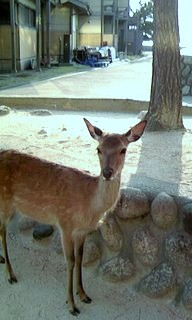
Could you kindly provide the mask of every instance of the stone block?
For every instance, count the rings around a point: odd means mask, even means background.
[[[117,223],[115,218],[111,212],[110,214],[106,215],[103,220],[100,221],[99,225],[99,229],[103,238],[110,249],[114,251],[120,251],[122,246],[123,240],[123,238],[122,233],[118,224]]]
[[[101,256],[101,251],[100,249],[93,240],[89,239],[90,240],[86,240],[84,245],[83,260],[83,265],[86,266],[87,266],[97,261]]]
[[[176,231],[168,235],[166,239],[165,240],[165,253],[170,262],[178,266],[178,265],[186,267],[191,267],[192,263],[192,238],[188,235],[183,232]]]
[[[62,246],[60,233],[58,229],[54,232],[54,234],[52,240],[52,245],[51,243],[53,250],[54,248],[54,252],[55,250],[57,254],[63,254],[63,250]]]
[[[192,203],[189,203],[185,205],[182,210],[183,221],[183,225],[184,229],[188,234],[192,235]]]
[[[187,280],[184,285],[184,289],[183,290],[181,299],[184,306],[188,309],[192,310],[192,280],[191,278]]]
[[[187,56],[183,56],[183,63],[185,64],[192,65],[192,56],[189,56],[185,55]]]
[[[24,216],[21,215],[19,219],[18,226],[20,231],[25,231],[30,229],[34,227],[37,223],[37,221],[36,221],[31,218]]]
[[[190,74],[191,70],[190,66],[188,65],[186,65],[182,72],[182,77],[185,78]]]
[[[151,213],[152,219],[155,225],[160,228],[165,229],[172,228],[175,224],[177,219],[178,211],[176,203],[174,199],[169,195],[164,192],[160,192],[155,198],[152,203],[151,208]]]
[[[173,267],[169,264],[165,262],[159,265],[152,270],[148,275],[141,280],[138,286],[138,290],[148,296],[152,298],[159,298],[164,296],[167,294],[175,287],[176,283],[176,276]]]
[[[115,212],[118,217],[122,219],[126,219],[139,217],[149,213],[150,210],[149,201],[146,195],[142,190],[135,188],[127,188],[121,190],[121,195],[116,207]]]
[[[190,93],[190,86],[189,85],[185,85],[182,89],[182,95],[184,96],[188,96]]]
[[[132,245],[134,252],[138,258],[141,263],[148,266],[153,266],[157,263],[158,259],[159,246],[160,246],[158,241],[150,232],[147,227],[143,227],[138,229],[134,232],[132,241]]]
[[[104,264],[101,268],[101,274],[106,278],[111,281],[121,281],[130,279],[134,274],[135,270],[133,263],[131,262],[129,258],[118,257],[114,257],[116,258],[113,258]]]

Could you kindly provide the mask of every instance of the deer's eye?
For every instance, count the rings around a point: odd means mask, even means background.
[[[123,148],[120,153],[121,155],[122,153],[122,155],[126,153],[126,148]]]
[[[100,154],[102,153],[100,149],[98,147],[97,149],[97,153]]]

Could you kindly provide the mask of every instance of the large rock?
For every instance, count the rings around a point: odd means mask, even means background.
[[[165,253],[167,257],[170,261],[178,266],[178,265],[186,267],[191,267],[192,265],[192,237],[189,236],[183,232],[174,232],[167,236],[165,240]]]
[[[114,251],[120,251],[122,246],[123,240],[123,238],[122,233],[118,224],[117,223],[115,218],[112,213],[108,213],[104,218],[99,224],[99,229],[103,238],[110,249]]]
[[[136,218],[147,214],[150,210],[149,201],[147,197],[144,192],[139,189],[135,188],[127,188],[121,190],[121,195],[116,207],[115,212],[119,218],[123,219]]]
[[[158,261],[159,243],[157,239],[150,232],[147,227],[143,227],[136,230],[133,235],[132,244],[133,249],[140,262],[148,266],[154,266],[157,262]]]
[[[2,105],[0,107],[0,116],[3,116],[9,114],[11,110],[9,107]]]
[[[165,229],[172,228],[175,224],[177,219],[178,211],[176,203],[174,199],[169,195],[164,192],[162,192],[157,195],[153,201],[151,207],[151,213],[152,219],[155,225],[160,228]]]
[[[175,287],[176,283],[176,276],[173,267],[169,264],[164,262],[153,269],[150,274],[143,278],[140,282],[138,286],[139,291],[152,298],[156,298],[161,297],[167,294]]]
[[[116,258],[113,258],[104,264],[101,268],[101,274],[107,279],[111,281],[121,281],[130,279],[134,274],[135,270],[133,263],[131,262],[129,258],[118,257],[114,257]]]

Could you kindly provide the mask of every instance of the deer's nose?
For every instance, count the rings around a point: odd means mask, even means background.
[[[112,177],[113,171],[113,169],[111,168],[104,168],[103,171],[103,177],[108,180]]]

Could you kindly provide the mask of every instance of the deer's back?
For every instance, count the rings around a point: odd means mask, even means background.
[[[11,210],[15,209],[38,220],[48,223],[57,223],[61,218],[64,224],[72,215],[72,211],[81,212],[86,211],[90,205],[88,202],[89,198],[88,196],[89,192],[94,192],[96,178],[79,170],[63,166],[34,157],[11,150],[0,152],[0,207],[9,215]],[[9,203],[8,207],[5,206]]]

